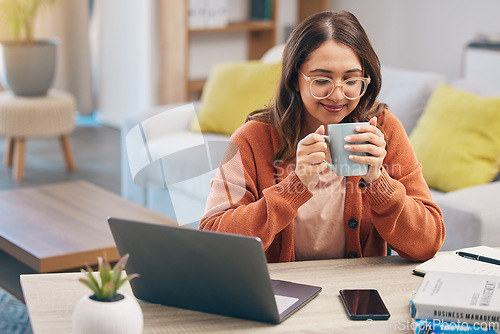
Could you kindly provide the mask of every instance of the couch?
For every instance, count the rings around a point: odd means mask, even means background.
[[[206,199],[210,191],[209,184],[217,169],[217,165],[229,139],[229,134],[203,133],[192,131],[192,123],[201,105],[199,101],[192,104],[184,104],[157,106],[136,117],[127,119],[122,127],[121,153],[122,157],[121,177],[122,196],[145,206],[176,220],[182,225],[196,227],[204,211]],[[498,200],[500,191],[500,181],[498,177],[494,181],[445,192],[431,187],[432,197],[442,210],[446,227],[446,239],[441,250],[450,250],[477,245],[500,246],[500,204]],[[412,134],[422,116],[431,96],[440,84],[447,83],[446,79],[442,74],[420,71],[413,71],[382,66],[382,74],[383,82],[379,100],[388,104],[392,112],[399,118],[408,134]],[[149,151],[143,154],[146,161],[134,167],[138,155],[130,151],[131,133],[137,132],[135,138],[142,140],[149,145],[148,151],[156,145],[154,136],[138,132],[138,125],[142,126],[143,132],[148,126],[162,124],[161,130],[167,137],[156,134],[163,151],[168,153],[177,163],[168,167],[164,164],[153,163],[149,166],[158,172],[161,179],[148,183],[138,171],[150,162],[154,162],[155,158],[145,158]],[[455,88],[474,93],[485,94],[485,88],[464,78],[447,84]],[[274,47],[260,60],[264,63],[279,59],[281,52],[280,47]],[[486,95],[500,96],[500,90],[488,89]],[[433,168],[423,165],[425,171]],[[165,183],[165,177],[170,179]]]

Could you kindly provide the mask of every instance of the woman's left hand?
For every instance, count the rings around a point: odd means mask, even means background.
[[[369,166],[367,174],[362,177],[366,183],[370,184],[376,181],[380,177],[382,164],[387,153],[386,150],[386,142],[383,133],[376,127],[377,121],[377,117],[373,117],[369,122],[369,125],[362,125],[356,126],[356,131],[360,133],[346,137],[346,142],[369,142],[365,144],[358,144],[354,145],[346,144],[344,149],[354,152],[366,152],[370,154],[369,156],[350,155],[348,159],[359,163],[368,164]]]

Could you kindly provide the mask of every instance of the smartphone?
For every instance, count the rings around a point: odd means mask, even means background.
[[[376,320],[389,320],[390,314],[377,290],[373,289],[343,289],[339,291],[341,299],[351,320],[365,320],[369,319]]]

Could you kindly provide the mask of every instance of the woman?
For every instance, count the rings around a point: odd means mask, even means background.
[[[274,102],[270,107],[252,113],[245,124],[232,135],[231,142],[237,148],[220,167],[218,174],[213,180],[205,214],[199,224],[202,229],[256,236],[261,239],[269,262],[386,255],[388,245],[400,255],[411,260],[426,260],[434,256],[444,242],[445,230],[440,209],[433,203],[418,162],[402,125],[385,105],[375,102],[381,86],[380,63],[362,26],[351,13],[341,11],[318,13],[308,18],[293,31],[285,48],[282,61],[282,73]],[[364,144],[345,145],[347,151],[369,152],[369,156],[351,155],[350,160],[369,165],[367,175],[342,177],[329,170],[324,160],[330,159],[326,143],[322,136],[328,124],[368,121],[369,125],[357,126],[358,133],[345,140],[349,142],[369,142]],[[353,94],[352,85],[358,87]]]

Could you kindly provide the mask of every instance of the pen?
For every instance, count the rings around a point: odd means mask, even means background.
[[[497,265],[500,265],[500,260],[487,257],[474,254],[465,252],[457,252],[458,255],[465,258],[479,261]]]

